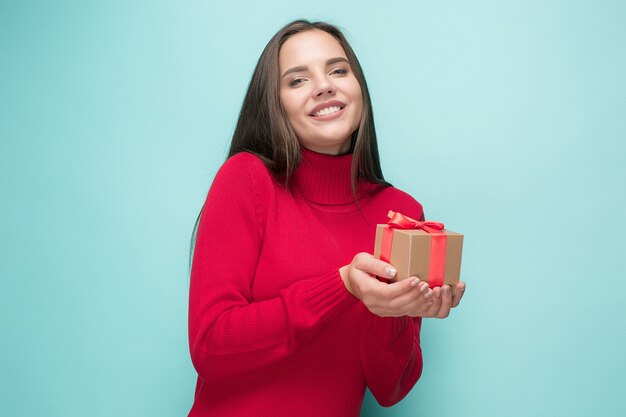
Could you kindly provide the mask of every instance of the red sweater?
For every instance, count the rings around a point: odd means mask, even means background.
[[[390,406],[404,398],[419,378],[423,367],[419,340],[421,318],[382,318],[369,312],[362,303],[346,290],[338,271],[359,252],[373,252],[375,224],[386,222],[390,208],[418,219],[422,217],[422,206],[407,194],[397,189],[363,182],[358,186],[359,207],[355,204],[350,185],[351,155],[329,156],[304,149],[302,162],[291,179],[289,191],[277,182],[260,160],[251,154],[241,153],[228,159],[217,174],[208,195],[199,224],[191,274],[189,313],[189,338],[191,358],[198,375],[195,397],[189,416],[358,417],[367,386],[381,405]]]

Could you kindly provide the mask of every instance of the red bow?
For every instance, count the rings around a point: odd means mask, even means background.
[[[443,230],[445,226],[443,223],[430,221],[418,221],[408,216],[390,210],[388,213],[389,220],[387,223],[390,228],[405,229],[421,229],[426,231],[430,231],[428,229],[439,231]]]
[[[383,231],[380,259],[386,262],[390,262],[393,237],[393,229],[420,229],[431,235],[431,245],[430,262],[428,276],[428,283],[431,288],[444,285],[444,279],[446,251],[446,233],[441,231],[444,229],[444,224],[439,222],[425,221],[418,221],[402,214],[390,210],[388,213],[389,221]]]

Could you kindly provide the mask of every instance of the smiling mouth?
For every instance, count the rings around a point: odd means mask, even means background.
[[[335,113],[343,109],[339,106],[332,106],[327,108],[326,108],[314,113],[313,115],[317,117],[322,116],[324,116]]]

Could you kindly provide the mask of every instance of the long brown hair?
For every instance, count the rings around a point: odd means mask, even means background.
[[[310,22],[306,20],[296,20],[282,27],[272,38],[264,49],[254,70],[238,119],[231,143],[228,158],[241,152],[247,152],[257,155],[274,174],[288,184],[289,178],[301,161],[300,145],[280,102],[279,52],[285,41],[293,35],[310,30],[321,30],[333,36],[342,47],[361,89],[363,104],[362,116],[358,129],[352,134],[350,150],[352,154],[351,178],[352,192],[357,202],[356,192],[357,182],[362,179],[386,186],[391,185],[384,180],[380,163],[371,101],[365,78],[360,64],[354,52],[339,28],[326,22]],[[190,267],[195,243],[195,238],[202,210],[201,209],[195,224],[190,244]]]
[[[337,40],[345,52],[353,72],[360,86],[363,99],[363,108],[362,117],[358,128],[352,135],[350,151],[353,155],[352,162],[352,187],[354,192],[358,179],[365,179],[372,182],[386,185],[380,164],[371,100],[364,75],[357,57],[341,31],[335,26],[325,22],[310,22],[306,20],[296,20],[286,25],[275,34],[262,52],[253,74],[241,109],[228,156],[230,157],[240,152],[250,152],[261,158],[273,173],[287,181],[300,162],[301,156],[300,145],[280,102],[279,91],[280,86],[279,63],[279,52],[285,41],[295,34],[315,29],[325,31]]]

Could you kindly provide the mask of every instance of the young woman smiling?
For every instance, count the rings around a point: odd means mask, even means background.
[[[453,297],[449,286],[431,289],[416,277],[394,283],[394,267],[371,256],[376,223],[385,223],[388,210],[393,209],[418,219],[423,218],[422,206],[410,196],[384,181],[380,165],[372,109],[366,82],[354,52],[337,27],[321,22],[294,21],[281,29],[266,46],[255,69],[240,114],[228,158],[215,177],[198,222],[192,266],[189,311],[189,339],[192,361],[198,373],[195,400],[189,416],[359,416],[366,387],[383,407],[393,405],[405,397],[421,375],[422,361],[419,336],[422,317],[446,317],[461,299],[466,285],[459,282]],[[375,276],[388,277],[390,282],[380,282]]]

